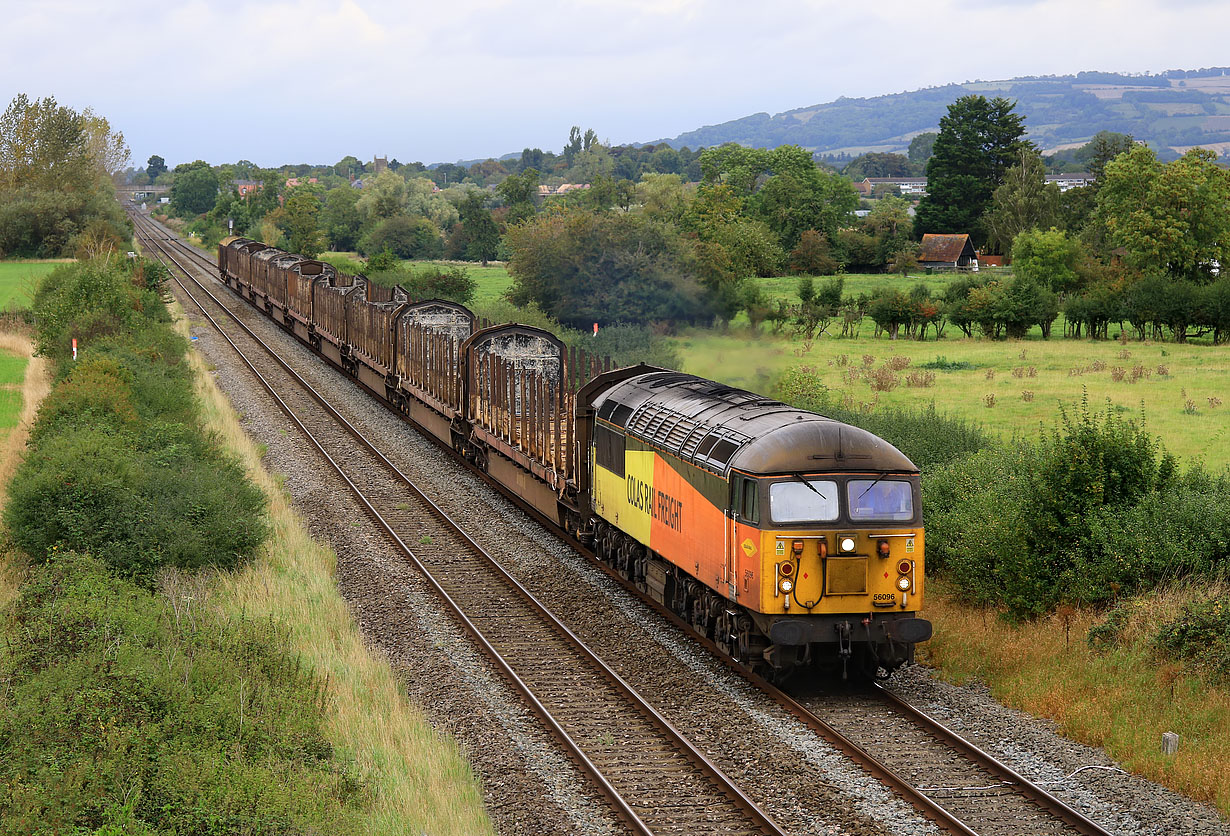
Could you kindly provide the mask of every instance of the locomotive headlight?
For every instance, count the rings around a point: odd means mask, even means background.
[[[793,588],[793,582],[787,579],[781,579],[779,586],[783,593],[790,593]]]
[[[896,585],[899,590],[903,592],[908,592],[912,584],[911,579],[907,576],[901,576],[896,580]]]
[[[847,536],[841,538],[839,542],[839,547],[842,552],[853,552],[856,546],[856,540],[852,537]]]

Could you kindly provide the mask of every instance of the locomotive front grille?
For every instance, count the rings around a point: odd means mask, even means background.
[[[826,562],[825,593],[829,595],[840,595],[867,594],[867,557],[861,557],[829,557]]]

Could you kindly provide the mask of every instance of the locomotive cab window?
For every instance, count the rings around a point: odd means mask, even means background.
[[[913,493],[910,481],[881,479],[879,480],[850,480],[847,484],[849,515],[852,520],[907,521],[914,519]]]
[[[596,423],[594,429],[594,436],[595,456],[597,465],[616,474],[622,478],[625,474],[625,436],[600,423]]]
[[[771,519],[777,523],[822,522],[836,521],[839,513],[838,488],[836,481],[815,479],[805,479],[801,477],[795,480],[774,482],[769,487],[769,500]]]
[[[746,522],[759,523],[759,506],[758,498],[759,484],[755,479],[739,478],[736,483],[735,508],[740,518]]]

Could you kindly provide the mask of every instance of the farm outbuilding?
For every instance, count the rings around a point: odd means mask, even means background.
[[[968,234],[924,234],[918,259],[919,266],[938,270],[978,270],[977,254]]]

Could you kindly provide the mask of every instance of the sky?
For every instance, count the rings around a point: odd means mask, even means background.
[[[1230,65],[1224,34],[1230,30],[1230,4],[1221,0],[880,0],[876,3],[821,0],[214,0],[35,0],[0,0],[0,98],[51,96],[74,109],[91,108],[124,134],[137,167],[155,153],[172,165],[201,158],[215,164],[246,159],[263,166],[302,162],[331,164],[350,154],[366,162],[376,156],[431,163],[493,157],[531,147],[560,151],[573,124],[613,144],[651,141],[763,111],[771,114],[846,97],[867,97],[952,83],[1094,70],[1145,72]]]

